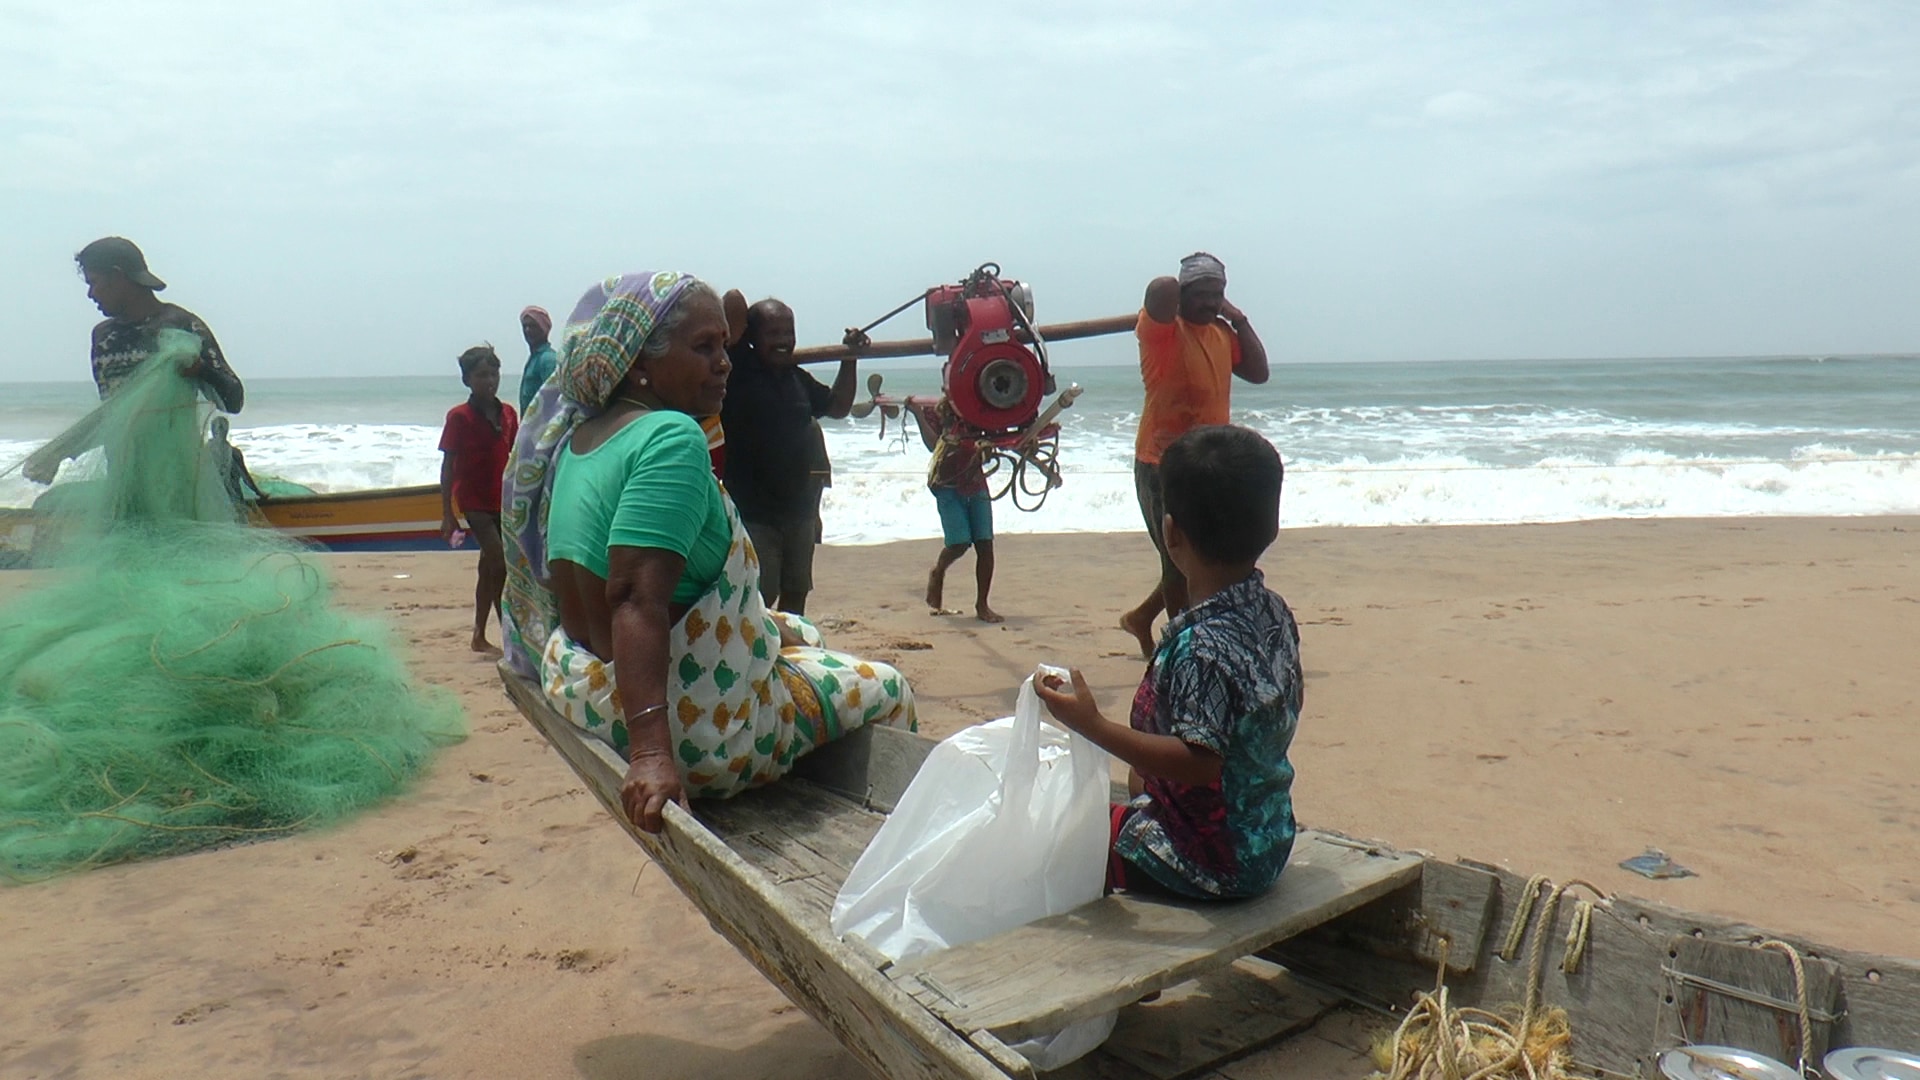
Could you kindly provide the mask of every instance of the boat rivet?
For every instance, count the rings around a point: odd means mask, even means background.
[[[1691,935],[1696,939],[1704,939],[1705,935],[1702,929],[1697,928],[1692,930]]]
[[[1637,921],[1642,928],[1647,928],[1651,926],[1651,918],[1645,915],[1639,915]]]
[[[1881,973],[1875,969],[1869,969],[1865,975],[1866,979],[1871,983],[1877,983],[1881,981]]]

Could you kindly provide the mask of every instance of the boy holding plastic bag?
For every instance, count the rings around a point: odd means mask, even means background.
[[[1255,896],[1272,887],[1290,854],[1295,828],[1290,793],[1294,772],[1286,756],[1303,702],[1298,629],[1284,599],[1267,589],[1256,561],[1276,537],[1284,465],[1267,440],[1245,427],[1212,426],[1193,429],[1167,448],[1160,466],[1166,513],[1162,526],[1168,555],[1190,584],[1189,607],[1170,621],[1133,702],[1129,726],[1104,718],[1079,671],[1036,680],[1036,690],[1055,720],[1132,766],[1132,801],[1112,808],[1113,842],[1108,867],[1108,888],[1161,890],[1204,900]]]

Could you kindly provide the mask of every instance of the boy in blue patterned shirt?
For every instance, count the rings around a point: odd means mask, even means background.
[[[1295,831],[1290,792],[1294,773],[1287,756],[1303,700],[1298,629],[1284,600],[1266,588],[1256,561],[1276,537],[1283,468],[1278,453],[1260,434],[1236,426],[1194,428],[1165,450],[1160,473],[1166,513],[1162,525],[1167,554],[1190,583],[1189,607],[1169,622],[1133,702],[1129,726],[1103,718],[1079,670],[1037,688],[1053,717],[1130,765],[1133,800],[1115,808],[1109,888],[1157,888],[1193,898],[1222,899],[1258,895],[1272,886],[1289,856]]]

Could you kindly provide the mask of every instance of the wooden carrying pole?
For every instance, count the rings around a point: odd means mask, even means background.
[[[849,359],[870,359],[930,355],[935,353],[933,338],[928,337],[901,341],[877,341],[857,350],[842,345],[818,346],[796,349],[794,355],[798,363],[818,363]],[[1137,323],[1137,314],[1038,326],[1039,335],[1048,343],[1114,334],[1132,331]],[[1024,341],[1030,340],[1023,332],[1019,337]]]

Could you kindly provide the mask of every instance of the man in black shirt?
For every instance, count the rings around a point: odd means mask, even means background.
[[[140,248],[125,238],[107,237],[87,245],[74,257],[89,287],[87,294],[106,318],[95,327],[92,336],[92,371],[101,399],[105,399],[151,355],[157,333],[163,329],[183,329],[196,335],[202,341],[199,359],[182,373],[200,382],[204,394],[228,413],[239,413],[244,403],[243,385],[227,363],[211,331],[200,318],[180,306],[160,301],[155,294],[166,288],[165,282],[150,272]]]
[[[727,444],[724,479],[759,556],[763,599],[776,609],[802,615],[811,588],[817,509],[812,461],[813,422],[820,417],[844,418],[851,411],[857,377],[855,360],[843,360],[831,390],[800,369],[794,358],[795,335],[792,309],[778,300],[762,300],[749,310],[745,334],[732,351],[733,367],[721,416]]]
[[[88,295],[105,318],[93,328],[91,340],[91,369],[101,400],[107,399],[153,354],[160,330],[175,329],[193,333],[200,341],[200,353],[181,373],[199,383],[202,394],[226,412],[238,413],[244,402],[244,390],[207,325],[189,310],[159,300],[155,293],[166,288],[165,282],[149,271],[143,254],[133,242],[119,237],[106,237],[88,244],[74,258],[88,285]],[[25,475],[38,482],[51,482],[61,460],[78,455],[97,443],[91,430],[75,429],[60,446],[49,446],[29,460]]]

